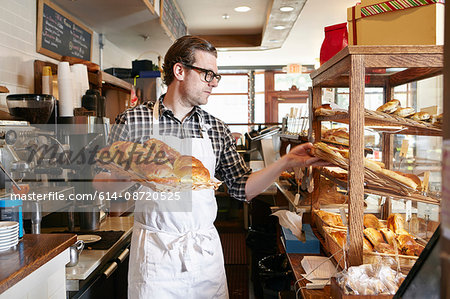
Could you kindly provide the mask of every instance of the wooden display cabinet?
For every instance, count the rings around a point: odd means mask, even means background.
[[[349,124],[349,145],[350,160],[347,186],[349,198],[348,206],[349,218],[349,265],[360,265],[363,261],[363,231],[364,193],[371,193],[376,194],[374,190],[364,190],[364,125],[391,126],[402,126],[405,130],[400,134],[442,136],[442,130],[427,124],[391,117],[381,119],[369,111],[364,109],[365,87],[383,87],[385,101],[392,99],[393,87],[443,74],[443,46],[348,46],[337,54],[311,74],[313,85],[312,107],[311,114],[315,141],[321,141],[321,121],[331,121]],[[349,106],[348,113],[330,116],[314,116],[314,110],[321,105],[322,93],[322,88],[337,88],[340,87],[349,87]],[[392,168],[392,134],[383,133],[383,161],[387,168]],[[320,209],[317,189],[313,191],[312,202],[312,209]],[[317,183],[321,174],[319,169],[315,169],[313,177]],[[417,196],[410,199],[427,202],[428,198]],[[378,195],[390,196],[390,194],[383,193]],[[377,72],[380,68],[383,72]]]

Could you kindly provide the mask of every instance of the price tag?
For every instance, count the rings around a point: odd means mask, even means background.
[[[424,179],[422,183],[422,188],[424,193],[427,193],[428,192],[429,184],[430,171],[425,171],[424,174]]]
[[[399,156],[404,158],[405,157],[406,157],[408,150],[409,144],[408,140],[404,139],[402,142],[401,151],[400,149],[400,154]]]
[[[411,220],[412,216],[412,202],[411,200],[407,200],[406,203],[406,222],[409,222]]]
[[[300,199],[300,195],[298,192],[295,196],[294,201],[294,206],[298,206]]]

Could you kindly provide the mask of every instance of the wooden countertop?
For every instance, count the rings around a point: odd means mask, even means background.
[[[75,243],[77,239],[75,234],[25,234],[15,249],[10,249],[0,253],[0,294],[14,285],[62,252]]]
[[[306,279],[301,279],[304,277],[300,274],[305,274],[305,272],[301,265],[302,260],[305,255],[301,254],[287,253],[288,259],[294,273],[296,281],[300,280],[295,287],[295,289],[301,288],[300,292],[301,294],[300,298],[311,299],[318,299],[331,298],[331,290],[330,286],[325,286],[324,289],[320,289],[314,290],[306,289],[306,285],[309,281]]]

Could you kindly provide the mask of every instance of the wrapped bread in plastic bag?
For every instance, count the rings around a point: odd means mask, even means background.
[[[345,290],[347,294],[364,295],[395,294],[398,288],[406,276],[394,270],[390,267],[393,265],[392,261],[380,259],[380,262],[376,264],[366,264],[359,266],[350,267],[347,271],[343,271],[337,275],[337,281],[341,288]]]

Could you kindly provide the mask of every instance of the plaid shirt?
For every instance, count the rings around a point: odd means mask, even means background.
[[[174,116],[172,111],[165,107],[162,102],[164,95],[160,99],[159,123],[160,133],[181,138],[203,138],[200,127],[201,120],[212,127],[208,131],[216,158],[215,172],[218,177],[225,182],[229,190],[229,194],[236,199],[246,201],[245,184],[251,172],[236,149],[234,139],[228,126],[222,121],[211,115],[196,105],[182,123]],[[120,140],[123,140],[142,143],[152,137],[152,120],[153,102],[146,102],[141,105],[125,111],[116,117],[115,125],[112,126],[109,138],[109,143]]]

